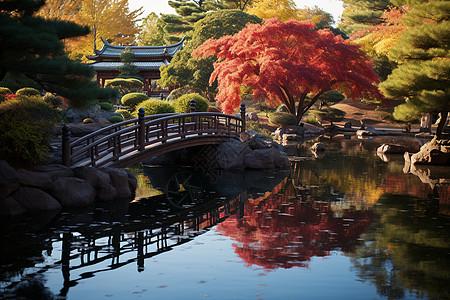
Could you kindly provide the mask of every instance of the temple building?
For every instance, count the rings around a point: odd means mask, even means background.
[[[184,47],[184,38],[179,42],[171,45],[161,46],[120,46],[112,45],[102,39],[103,43],[103,47],[99,50],[94,50],[95,54],[86,57],[90,60],[96,61],[89,64],[96,72],[97,81],[103,88],[106,80],[116,78],[119,74],[118,67],[124,65],[120,58],[120,54],[128,47],[134,53],[135,57],[133,64],[139,69],[139,75],[144,78],[144,92],[151,96],[159,95],[163,93],[167,95],[171,89],[163,89],[158,86],[156,82],[160,77],[160,73],[159,68],[163,65],[168,65],[175,54]]]

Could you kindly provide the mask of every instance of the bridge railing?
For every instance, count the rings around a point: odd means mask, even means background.
[[[69,139],[70,134],[66,126],[63,130],[63,164],[67,166],[80,164],[81,165],[100,166],[117,160],[121,157],[127,155],[132,155],[133,152],[142,152],[151,147],[174,141],[196,137],[200,135],[213,135],[236,136],[245,130],[245,107],[241,114],[244,118],[220,113],[206,112],[199,112],[183,114],[164,114],[148,116],[144,116],[144,110],[140,109],[138,118],[114,124],[87,135],[71,143]]]

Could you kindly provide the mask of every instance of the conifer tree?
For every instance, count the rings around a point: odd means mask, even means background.
[[[25,76],[38,84],[42,90],[56,93],[69,99],[72,105],[80,107],[88,104],[90,99],[103,99],[112,97],[116,94],[112,89],[100,89],[95,82],[91,80],[94,74],[91,68],[72,61],[65,55],[63,39],[86,35],[90,29],[70,22],[54,20],[47,20],[34,15],[46,2],[42,0],[2,0],[0,4],[0,82],[7,74],[11,77]]]
[[[406,103],[395,107],[394,117],[401,120],[407,120],[428,113],[440,114],[441,118],[436,133],[436,138],[441,138],[441,133],[450,109],[450,1],[431,1],[430,2],[413,6],[412,10],[406,14],[404,22],[408,27],[399,38],[396,44],[388,54],[391,59],[399,63],[399,67],[393,71],[386,81],[379,86],[387,97],[395,98],[402,97],[406,99]]]
[[[210,0],[202,1],[180,0],[176,0],[172,1],[169,1],[169,5],[174,8],[177,14],[161,15],[161,19],[164,24],[164,35],[166,43],[169,44],[177,42],[184,36],[190,36],[190,33],[193,29],[196,22],[204,18],[208,12],[214,11],[227,8],[228,7],[217,1]]]
[[[120,54],[120,58],[123,63],[123,66],[118,67],[120,74],[117,78],[134,78],[143,81],[143,79],[139,74],[139,69],[133,64],[135,57],[134,53],[133,53],[129,47],[126,47],[124,51]]]
[[[384,12],[392,3],[388,0],[343,0],[345,9],[342,15],[342,20],[339,27],[342,31],[349,35],[354,33],[367,27],[377,25],[382,23],[383,21],[381,17]]]

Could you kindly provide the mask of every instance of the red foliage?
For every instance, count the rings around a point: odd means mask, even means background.
[[[19,96],[15,94],[7,94],[3,96],[7,99],[13,99]]]
[[[227,113],[231,113],[239,106],[241,93],[240,88],[242,84],[252,88],[256,100],[264,99],[273,106],[283,103],[287,106],[291,113],[295,113],[299,121],[305,112],[318,100],[318,96],[327,90],[334,89],[340,90],[347,96],[353,99],[366,98],[384,99],[376,85],[379,81],[377,76],[373,70],[370,58],[354,44],[343,40],[341,36],[336,36],[329,30],[315,30],[315,24],[309,21],[299,21],[293,20],[282,22],[275,18],[264,20],[263,24],[249,24],[237,34],[207,41],[193,52],[193,56],[204,58],[214,55],[218,57],[215,67],[210,79],[210,84],[217,79],[219,91],[215,100],[221,103],[221,109]],[[311,100],[305,96],[311,92],[314,96]],[[297,111],[295,107],[296,102],[299,103]]]
[[[356,245],[360,244],[359,236],[368,229],[375,218],[373,211],[348,209],[338,218],[327,203],[303,203],[297,200],[292,201],[292,192],[283,189],[284,183],[282,183],[268,196],[261,199],[251,200],[245,204],[243,218],[238,219],[236,215],[229,218],[216,227],[221,234],[232,237],[237,243],[233,244],[236,253],[249,265],[258,265],[268,269],[299,267],[307,267],[312,257],[324,257],[329,255],[332,250],[340,250],[349,252],[354,251]]]

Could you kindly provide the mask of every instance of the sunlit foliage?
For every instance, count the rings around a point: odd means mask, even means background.
[[[378,78],[373,71],[369,57],[355,45],[344,41],[340,36],[336,36],[329,30],[315,30],[315,25],[311,22],[302,22],[294,20],[282,22],[275,18],[264,20],[263,25],[255,24],[250,24],[233,36],[226,36],[216,40],[209,40],[193,52],[193,56],[204,58],[217,55],[218,59],[210,79],[212,85],[217,78],[219,91],[216,98],[225,112],[230,113],[241,104],[241,85],[252,87],[255,100],[265,99],[270,104],[275,107],[282,103],[286,105],[290,113],[295,114],[299,123],[302,117],[309,108],[319,100],[320,95],[329,90],[337,90],[354,100],[362,98],[383,98],[377,87]],[[314,97],[306,97],[310,92]]]

